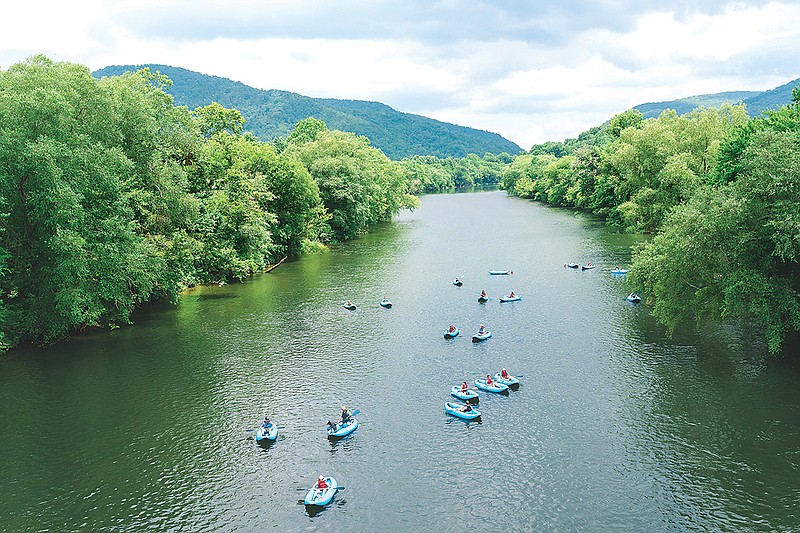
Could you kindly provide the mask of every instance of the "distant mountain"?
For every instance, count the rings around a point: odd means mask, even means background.
[[[643,113],[644,118],[657,118],[661,112],[667,109],[673,109],[680,115],[687,113],[698,107],[718,107],[725,103],[734,104],[745,103],[749,116],[757,116],[767,109],[773,109],[789,103],[791,99],[792,89],[800,83],[800,78],[769,91],[735,91],[690,97],[664,102],[646,103],[633,107]]]
[[[498,134],[443,122],[418,115],[399,112],[384,104],[366,101],[313,98],[286,91],[257,89],[229,79],[207,75],[181,68],[164,65],[140,65],[110,66],[93,72],[94,77],[112,76],[146,67],[168,76],[174,82],[170,91],[177,105],[184,105],[191,109],[217,102],[225,107],[238,109],[247,121],[243,128],[265,141],[287,136],[299,121],[311,116],[324,121],[330,129],[352,132],[368,137],[372,145],[382,150],[389,158],[396,159],[417,155],[433,155],[439,157],[461,157],[471,153],[481,156],[487,152],[497,154],[504,152],[515,155],[523,151],[519,146]]]

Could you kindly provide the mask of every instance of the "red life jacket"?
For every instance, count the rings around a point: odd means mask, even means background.
[[[320,489],[326,489],[327,487],[327,483],[324,481],[326,480],[318,480],[317,484],[317,488]]]
[[[503,370],[501,373],[501,376],[506,379],[510,376],[509,375],[507,371]]]

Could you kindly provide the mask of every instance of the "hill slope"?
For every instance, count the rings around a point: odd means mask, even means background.
[[[246,118],[245,129],[265,141],[288,135],[296,123],[308,117],[313,117],[324,121],[330,129],[353,132],[368,137],[373,145],[381,149],[389,158],[396,159],[417,155],[433,155],[439,157],[461,157],[473,152],[481,156],[487,152],[498,154],[504,152],[515,154],[523,152],[519,146],[498,134],[442,122],[418,115],[399,112],[388,106],[377,102],[313,98],[286,91],[257,89],[235,81],[166,65],[141,65],[109,66],[94,72],[95,77],[112,76],[146,67],[166,75],[173,81],[171,92],[176,105],[184,105],[191,109],[209,104],[214,101],[226,107],[238,109]]]
[[[673,109],[680,115],[687,113],[698,107],[717,107],[724,103],[735,104],[742,103],[746,104],[749,116],[756,116],[768,109],[774,109],[790,102],[792,89],[800,83],[800,78],[776,88],[766,91],[735,91],[689,97],[670,101],[640,104],[633,108],[641,111],[645,118],[655,118],[666,109]]]

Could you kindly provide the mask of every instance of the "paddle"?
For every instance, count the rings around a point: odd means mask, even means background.
[[[295,490],[299,491],[318,490],[325,490],[327,489],[305,488],[298,488]],[[342,486],[338,486],[337,489],[338,490],[345,490],[346,487]]]
[[[252,432],[257,432],[259,428],[245,428],[244,431],[245,433]],[[278,425],[274,427],[278,428],[277,429],[281,430],[286,428],[287,427],[282,425]]]

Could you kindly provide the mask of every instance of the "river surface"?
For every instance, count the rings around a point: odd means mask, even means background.
[[[498,192],[424,196],[421,208],[325,254],[306,257],[239,285],[200,288],[182,296],[177,306],[160,305],[137,315],[135,326],[80,336],[47,348],[22,348],[0,358],[0,530],[9,531],[641,531],[791,531],[800,529],[800,366],[795,356],[767,357],[755,335],[724,325],[666,335],[643,307],[627,303],[625,281],[609,274],[608,267],[628,264],[636,237],[613,234],[588,217],[510,197]],[[481,421],[468,423],[445,415],[443,406],[451,386],[504,368],[522,376],[520,389],[506,397],[481,393]],[[322,512],[302,506],[303,491],[319,474],[333,475],[344,488]],[[340,442],[328,442],[324,426],[344,405],[360,410],[358,431]],[[249,431],[266,415],[285,427],[274,446],[259,447]],[[472,344],[470,337],[482,322],[495,334],[488,342]],[[594,262],[599,268],[584,272],[563,268],[566,261]],[[451,322],[462,328],[460,337],[445,341],[441,331]],[[524,297],[521,302],[501,304],[498,297],[512,290]],[[483,306],[475,299],[482,288],[493,298]],[[390,311],[377,306],[384,295],[395,303]],[[349,298],[359,306],[353,313],[340,307]],[[494,270],[514,270],[510,276],[488,276]],[[465,281],[460,289],[450,283],[456,275]]]

